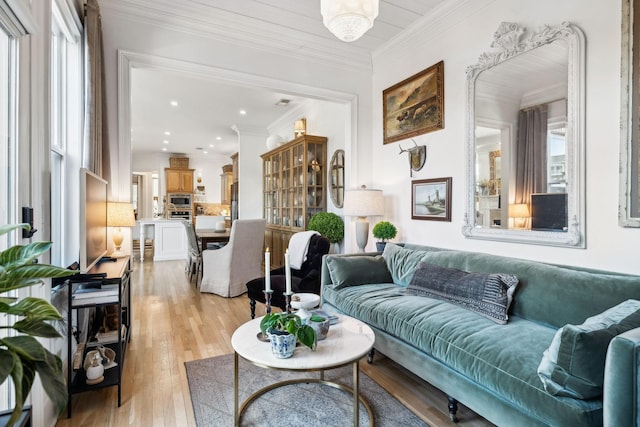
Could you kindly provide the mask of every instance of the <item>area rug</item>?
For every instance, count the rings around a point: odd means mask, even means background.
[[[242,416],[242,426],[279,427],[348,426],[353,425],[353,402],[351,394],[333,387],[310,382],[285,386],[269,391],[249,405]],[[203,427],[216,426],[233,426],[233,354],[186,362],[185,363],[188,382],[197,426]],[[360,393],[372,408],[375,425],[383,427],[410,426],[423,427],[428,425],[361,371],[360,376]],[[305,373],[271,370],[254,366],[240,358],[239,367],[239,395],[241,403],[252,393],[269,384],[288,379],[307,377],[318,378],[318,372]],[[352,387],[352,368],[349,366],[325,372],[325,379]],[[369,417],[364,405],[360,403],[360,426],[369,426]]]

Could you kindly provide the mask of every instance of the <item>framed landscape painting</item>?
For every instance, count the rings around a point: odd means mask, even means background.
[[[412,181],[412,219],[423,220],[451,221],[451,189],[452,177],[443,178],[416,180]]]
[[[383,91],[383,110],[384,144],[412,137],[444,128],[444,61],[439,62]]]

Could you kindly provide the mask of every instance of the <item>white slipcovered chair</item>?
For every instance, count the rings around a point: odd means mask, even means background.
[[[232,224],[228,245],[216,250],[202,250],[203,275],[200,284],[200,292],[209,292],[225,297],[235,297],[247,291],[246,283],[250,280],[261,275],[261,265],[263,258],[264,235],[266,222],[264,219],[247,219],[243,220],[235,220]]]

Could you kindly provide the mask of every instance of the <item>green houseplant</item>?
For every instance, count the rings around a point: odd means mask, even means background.
[[[397,234],[397,228],[391,223],[387,221],[379,221],[373,228],[372,233],[374,237],[381,241],[375,243],[378,251],[383,251],[387,241],[394,238]]]
[[[326,212],[319,212],[311,217],[309,221],[308,228],[309,230],[313,230],[318,232],[332,243],[338,243],[344,238],[344,223],[341,217],[334,213]]]
[[[67,391],[60,358],[50,352],[34,337],[53,338],[61,337],[58,331],[47,322],[63,319],[60,313],[48,302],[40,298],[31,297],[17,298],[4,295],[10,291],[44,283],[41,279],[62,277],[74,274],[72,270],[45,264],[36,263],[36,259],[51,248],[51,242],[34,242],[27,245],[16,245],[0,252],[0,313],[15,316],[14,324],[1,324],[0,328],[5,330],[12,329],[20,334],[0,337],[0,384],[5,382],[10,375],[14,383],[15,406],[7,425],[11,425],[19,418],[25,401],[31,389],[37,372],[46,393],[52,400],[59,413],[63,411],[67,402]],[[0,225],[0,236],[17,229],[30,229],[29,224]]]
[[[269,335],[272,342],[272,350],[274,346],[274,340],[273,336],[281,337],[289,335],[292,343],[287,344],[291,353],[282,357],[290,357],[293,353],[296,340],[313,351],[316,347],[317,341],[315,330],[310,326],[303,323],[299,316],[293,313],[279,312],[275,313],[267,314],[261,321],[260,327],[263,335],[265,336]],[[315,321],[323,321],[324,318],[317,316],[312,316],[311,321],[316,317]]]

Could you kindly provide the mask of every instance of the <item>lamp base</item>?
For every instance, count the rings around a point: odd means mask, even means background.
[[[121,258],[126,256],[126,254],[122,252],[118,249],[116,250],[114,250],[110,257],[115,258]]]
[[[365,248],[367,244],[368,240],[369,227],[369,223],[366,219],[366,217],[359,217],[356,223],[356,241],[359,248],[359,252],[365,252]]]

